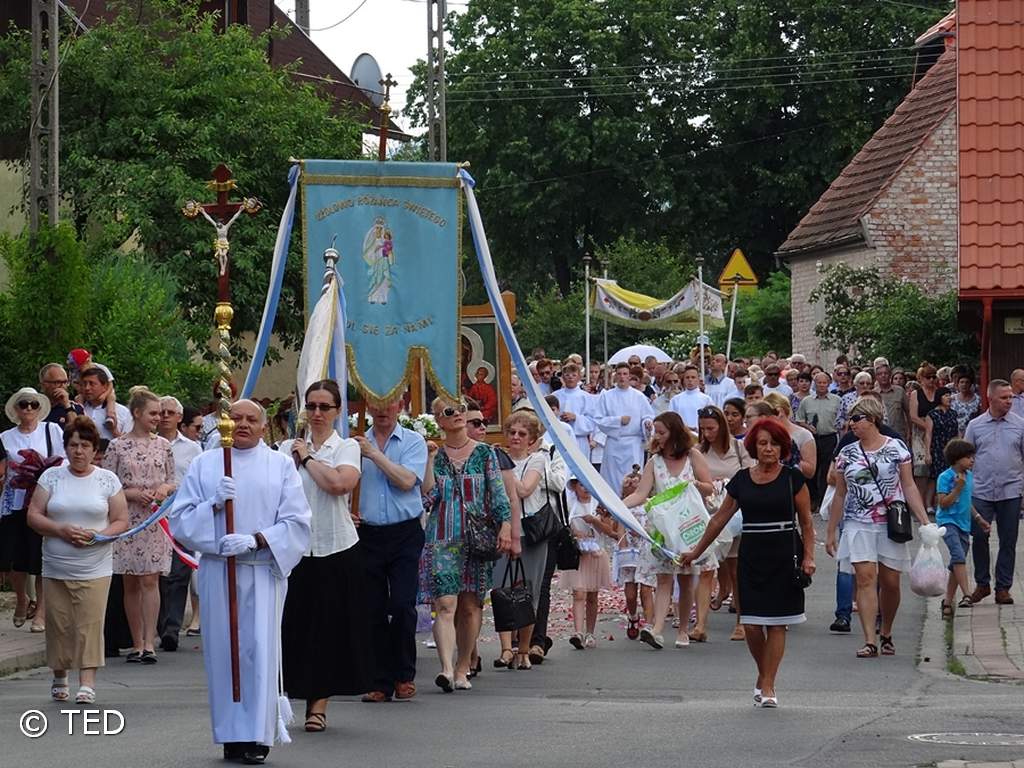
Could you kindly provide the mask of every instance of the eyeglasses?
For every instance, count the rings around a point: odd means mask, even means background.
[[[455,406],[448,406],[442,409],[441,414],[443,417],[448,418],[455,416],[457,414],[465,414],[468,410],[466,405],[463,402]]]
[[[339,406],[328,404],[307,403],[305,407],[307,411],[312,412],[321,411],[319,412],[325,413],[331,411]]]
[[[65,386],[69,384],[69,379],[62,379],[60,380],[43,380],[44,384],[56,386]]]
[[[173,416],[179,413],[175,410],[161,410],[158,414],[162,417]]]
[[[858,423],[869,418],[866,414],[857,414],[849,417],[849,423]]]
[[[32,401],[20,401],[16,404],[18,408],[24,410],[36,410],[40,408],[40,403],[34,400]]]
[[[470,419],[466,422],[476,428],[482,428],[486,423],[484,419]]]
[[[844,376],[849,375],[849,371],[845,370],[836,370],[834,375],[840,376]]]

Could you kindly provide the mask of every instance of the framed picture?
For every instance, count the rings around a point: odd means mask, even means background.
[[[479,402],[487,423],[488,442],[498,442],[501,438],[503,421],[511,411],[511,362],[490,304],[463,306],[460,332],[460,373],[462,394]],[[413,387],[411,408],[415,414],[427,412],[436,395],[421,367],[417,363],[416,378],[418,386]],[[515,318],[515,295],[507,292],[501,295],[506,309],[513,322]]]

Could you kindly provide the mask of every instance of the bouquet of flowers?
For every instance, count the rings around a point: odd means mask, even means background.
[[[347,418],[350,431],[354,431],[358,429],[359,418],[358,414],[349,414]],[[373,426],[373,417],[368,413],[364,415],[366,428],[367,430]]]
[[[414,417],[404,414],[399,416],[399,422],[403,427],[415,431],[426,439],[440,439],[442,436],[442,432],[436,421],[435,417],[431,414],[424,414]]]

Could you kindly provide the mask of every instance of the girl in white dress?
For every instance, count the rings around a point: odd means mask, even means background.
[[[650,450],[652,457],[646,464],[637,489],[623,500],[627,507],[635,507],[644,504],[647,499],[684,482],[692,482],[704,499],[713,493],[714,485],[705,458],[694,444],[694,438],[676,412],[667,412],[657,416],[654,420]],[[640,639],[657,649],[664,648],[663,629],[673,591],[673,582],[678,581],[680,593],[677,615],[681,618],[689,616],[693,601],[693,573],[717,568],[717,560],[712,557],[694,570],[690,568],[683,569],[652,551],[650,545],[646,543],[641,547],[637,579],[643,583],[656,585],[653,626],[641,629]],[[682,621],[675,644],[678,649],[689,645],[688,627]]]
[[[618,526],[606,513],[602,514],[596,501],[579,481],[574,478],[570,480],[569,508],[570,512],[569,523],[580,549],[580,563],[577,570],[564,572],[563,577],[566,585],[573,590],[573,611],[575,632],[570,638],[569,643],[578,650],[596,647],[595,631],[597,616],[599,591],[611,587],[610,561],[606,545],[609,538],[614,539],[618,533]]]

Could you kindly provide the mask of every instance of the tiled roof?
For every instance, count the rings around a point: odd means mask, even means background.
[[[1024,0],[972,0],[960,2],[957,35],[960,50],[959,73],[960,259],[960,291],[1024,291],[1024,39],[1020,33],[1024,25]]]
[[[861,240],[863,236],[860,220],[898,172],[956,104],[956,48],[947,49],[932,67],[918,82],[893,113],[844,169],[798,224],[778,251],[781,256],[794,256],[806,251],[822,249]]]

